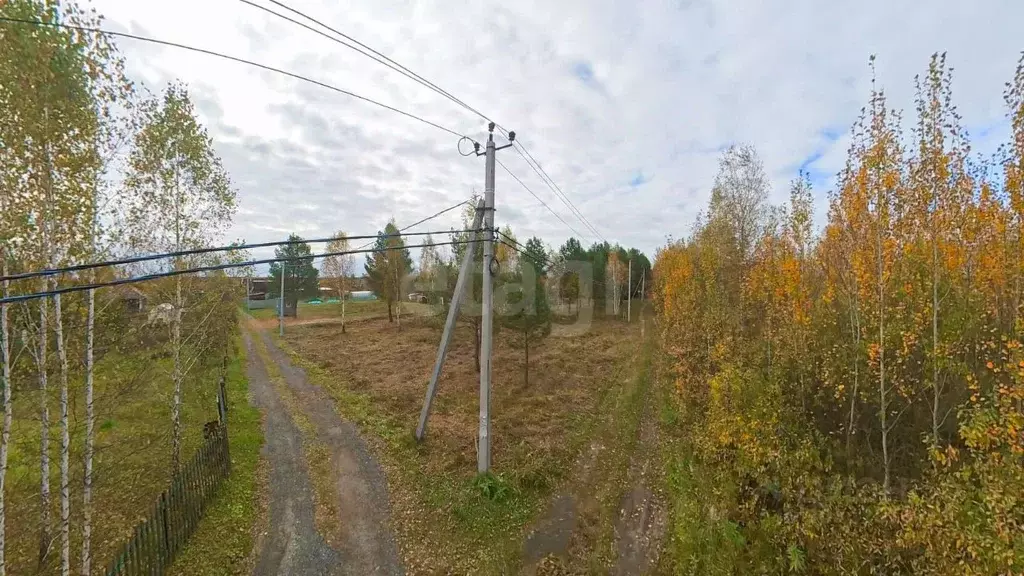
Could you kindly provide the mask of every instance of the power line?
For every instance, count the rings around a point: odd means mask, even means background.
[[[239,0],[244,3],[293,23],[355,51],[403,75],[445,97],[487,121],[494,122],[491,118],[427,79],[403,65],[369,46],[317,19],[278,0],[267,0],[273,4],[313,23],[355,44],[355,46],[282,14],[248,0]],[[564,193],[520,141],[516,150],[567,208],[598,238],[608,242]],[[507,138],[509,132],[500,124],[494,123]]]
[[[468,203],[470,201],[466,200],[446,208],[432,215],[422,219],[414,223],[399,229],[399,232],[403,232],[409,229],[439,216],[452,210]],[[432,234],[429,232],[424,233],[409,233],[405,235],[417,235]],[[359,248],[364,248],[373,242],[369,242]],[[450,233],[448,232],[439,232],[438,234]],[[464,230],[468,232],[472,230]]]
[[[583,237],[576,229],[567,222],[534,192],[517,176],[500,161],[496,159],[497,164],[499,165],[536,199],[550,212],[578,236]]]
[[[543,262],[538,262],[533,255],[525,251],[525,247],[516,240],[500,231],[496,232],[505,239],[498,238],[498,241],[513,249],[519,254],[527,258],[536,264],[543,266],[541,272],[547,274],[555,266],[556,262],[546,256],[543,257]],[[606,287],[610,283],[606,280],[596,280],[592,278],[591,282],[593,286],[597,286]],[[639,292],[639,285],[637,285],[637,289],[632,292],[635,294]],[[543,269],[544,265],[548,268]]]
[[[533,256],[517,247],[517,246],[505,240],[498,238],[498,242],[507,246],[536,265],[540,267],[539,273],[546,274],[549,270],[550,266],[545,268],[546,262],[538,262]]]
[[[246,244],[236,244],[224,246],[201,248],[154,254],[140,255],[114,260],[81,264],[71,266],[0,276],[0,282],[11,280],[21,280],[120,265],[171,258],[204,254],[300,244],[309,244],[326,243],[338,239],[336,236],[323,238],[288,240]],[[408,236],[417,236],[433,234],[445,234],[449,231],[435,231],[431,232],[416,232],[404,234]],[[351,236],[347,239],[375,239],[381,237],[381,234],[369,235]],[[384,237],[401,236],[398,234],[384,235]]]
[[[530,254],[526,249],[525,246],[512,237],[499,230],[495,232],[505,240],[499,238],[498,241],[512,248],[521,255],[525,256],[535,263],[544,266],[549,266],[553,263],[545,256],[543,256],[543,262],[537,262],[534,255]]]
[[[338,38],[332,37],[303,23],[248,0],[239,0],[244,3],[286,20],[351,49],[413,80],[450,100],[487,121],[494,122],[491,118],[427,79],[398,62],[367,45],[319,20],[278,0],[267,0],[271,3],[313,23],[357,45],[354,46]],[[552,191],[581,222],[590,229],[597,238],[607,241],[565,194],[520,141],[516,150]],[[501,124],[494,123],[507,138],[509,133]]]
[[[202,272],[207,272],[282,262],[287,262],[309,260],[326,257],[417,248],[424,248],[427,244],[388,247],[380,250],[374,249],[362,249],[314,254],[307,256],[279,257],[236,263],[218,264],[164,272],[102,282],[70,286],[47,291],[5,297],[0,299],[0,304],[8,304],[48,297],[61,294],[84,291],[107,287],[151,281],[163,278]],[[473,242],[469,240],[454,240],[431,244],[430,246],[439,246],[463,244]]]
[[[306,82],[352,97],[418,121],[458,137],[469,137],[463,134],[421,117],[369,98],[305,76],[242,58],[214,51],[164,40],[127,33],[75,25],[6,17],[0,17],[0,21],[30,25],[41,27],[45,26],[69,29],[118,37],[122,37],[182,49],[220,58],[248,65]]]
[[[529,152],[521,142],[516,142],[517,146],[513,147],[533,170],[566,207],[592,232],[594,236],[608,242],[564,193],[557,184]]]
[[[246,4],[256,7],[304,27],[358,52],[389,68],[402,74],[450,100],[487,121],[493,121],[489,117],[437,85],[403,65],[369,46],[313,17],[277,0],[267,0],[273,4],[309,21],[357,45],[358,48],[336,38],[331,37],[306,25],[285,16],[253,3],[249,0],[239,0]]]

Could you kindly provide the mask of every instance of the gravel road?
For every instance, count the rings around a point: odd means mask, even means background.
[[[331,548],[316,531],[313,519],[313,492],[302,454],[302,437],[276,394],[259,357],[251,347],[250,335],[246,334],[246,344],[249,348],[249,378],[254,397],[266,416],[266,444],[264,452],[269,468],[269,533],[264,539],[254,575],[394,575],[403,574],[390,524],[390,509],[386,480],[380,467],[354,425],[341,419],[333,407],[333,400],[320,388],[309,383],[303,370],[295,366],[265,332],[251,335],[262,339],[271,360],[275,363],[298,404],[315,428],[317,436],[329,448],[342,535],[336,550]]]
[[[274,389],[267,372],[253,346],[252,337],[247,331],[244,336],[248,360],[247,374],[251,393],[255,404],[263,413],[265,440],[262,456],[268,464],[269,525],[263,528],[261,544],[253,574],[257,576],[298,575],[328,575],[337,573],[341,558],[316,531],[313,516],[313,490],[303,456],[301,433],[288,414]]]

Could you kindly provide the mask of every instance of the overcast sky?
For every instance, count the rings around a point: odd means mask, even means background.
[[[925,72],[931,52],[946,51],[954,69],[954,95],[977,151],[990,152],[1009,135],[1001,95],[1023,47],[1024,1],[943,0],[911,2],[885,0],[764,2],[739,0],[424,2],[387,0],[299,1],[286,2],[395,59],[513,131],[605,239],[653,253],[669,236],[684,236],[707,200],[721,150],[732,143],[753,143],[766,164],[776,202],[787,198],[787,183],[802,168],[811,173],[817,199],[817,222],[824,220],[826,194],[844,160],[850,126],[869,96],[869,55],[876,54],[879,80],[895,106],[912,113],[913,76]],[[199,111],[238,190],[239,206],[231,236],[249,241],[279,240],[294,232],[306,237],[327,236],[339,229],[352,234],[373,234],[393,216],[401,227],[483,190],[484,159],[458,155],[455,136],[329,90],[230,62],[119,39],[131,75],[155,92],[174,77],[188,82]],[[98,0],[93,3],[110,27],[224,52],[293,71],[381,101],[483,141],[485,121],[426,88],[342,46],[236,0]],[[496,197],[498,225],[510,224],[521,239],[535,234],[557,248],[572,232],[499,167]],[[500,159],[577,231],[588,231],[511,149],[498,153]],[[453,212],[419,228],[424,231],[459,225]]]

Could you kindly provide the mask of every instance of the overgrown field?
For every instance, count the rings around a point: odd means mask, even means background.
[[[157,497],[169,484],[172,473],[173,356],[170,344],[170,328],[145,313],[127,311],[117,295],[103,293],[97,297],[93,371],[94,445],[92,476],[90,572],[104,573],[122,544],[130,537],[136,524],[151,513]],[[51,327],[45,366],[49,379],[45,397],[39,387],[38,338],[26,330],[10,342],[12,354],[10,453],[5,481],[6,567],[10,574],[58,574],[61,562],[61,394],[62,372],[56,338]],[[204,424],[218,420],[217,391],[223,376],[232,408],[229,438],[236,463],[230,483],[256,465],[252,458],[261,443],[258,414],[247,407],[247,387],[234,334],[236,327],[234,306],[223,304],[219,294],[207,288],[210,298],[196,299],[182,322],[184,335],[180,427],[182,461],[187,461],[202,444]],[[84,513],[85,443],[87,428],[84,357],[86,329],[83,297],[65,298],[63,333],[67,354],[69,558],[72,571],[81,571]],[[48,411],[48,517],[44,522],[41,492],[41,408],[45,400]],[[145,286],[154,302],[162,299],[167,285],[155,284]],[[30,316],[20,314],[15,319],[34,329]],[[43,541],[42,526],[49,526],[49,538]]]
[[[147,515],[159,493],[169,484],[171,473],[171,391],[168,358],[154,358],[151,349],[125,355],[112,353],[97,364],[95,384],[96,434],[93,476],[93,531],[92,546],[95,570],[105,569],[119,546],[129,537],[136,523]],[[13,422],[7,481],[7,563],[11,574],[36,574],[40,545],[37,527],[39,523],[40,451],[39,390],[30,387],[16,390],[13,399]],[[184,388],[182,410],[182,454],[187,458],[201,445],[203,423],[217,419],[216,392],[222,369],[220,354],[195,367]],[[80,400],[71,402],[69,413],[72,457],[69,461],[72,518],[78,520],[82,503],[83,465],[81,458],[85,432],[85,405]],[[57,422],[57,385],[48,389],[50,408],[50,471],[52,536],[59,538],[59,470],[60,428]],[[71,547],[76,558],[81,545],[80,521],[71,523]],[[59,566],[59,546],[53,544],[46,559],[47,573]],[[81,380],[69,382],[69,397],[81,399]]]
[[[529,386],[524,384],[524,355],[511,332],[499,329],[495,338],[492,400],[493,476],[477,477],[475,444],[478,426],[478,381],[473,352],[473,328],[459,324],[445,367],[424,443],[416,444],[413,436],[441,334],[436,319],[419,318],[403,322],[401,328],[377,318],[352,323],[344,336],[335,324],[295,326],[286,331],[285,344],[313,381],[331,393],[340,414],[357,422],[381,454],[390,485],[394,522],[408,573],[510,573],[518,566],[527,526],[559,484],[569,476],[592,430],[603,396],[634,376],[633,360],[640,341],[637,330],[617,321],[598,320],[583,334],[562,337],[553,334],[531,350]]]

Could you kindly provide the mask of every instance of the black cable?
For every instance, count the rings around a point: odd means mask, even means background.
[[[545,274],[549,273],[556,263],[546,256],[544,258],[544,262],[539,262],[530,254],[526,252],[522,244],[502,232],[498,231],[499,235],[505,238],[504,240],[499,237],[497,241],[508,246],[523,256],[535,263],[542,266],[541,273]],[[597,280],[591,279],[592,286],[599,286],[604,287],[608,284],[607,280]],[[639,293],[639,284],[637,284],[637,289],[633,293]]]
[[[470,201],[466,200],[446,208],[432,215],[422,219],[414,223],[399,229],[400,233],[439,216],[463,205],[468,203]],[[433,233],[431,232],[426,232],[424,233],[407,233],[406,236],[417,235],[428,235]],[[479,230],[469,230],[467,229],[460,232],[466,232],[481,231]],[[449,231],[442,231],[437,234],[446,234],[451,232]],[[363,248],[369,245],[371,243],[367,243],[359,248]]]
[[[194,273],[214,271],[280,262],[288,262],[363,253],[381,252],[413,248],[423,248],[428,244],[412,245],[389,247],[379,250],[375,249],[365,249],[351,250],[301,256],[263,259],[244,262],[213,265],[156,273],[140,276],[103,282],[71,286],[48,291],[11,296],[0,298],[0,304],[8,304],[48,297],[58,294],[85,291],[100,288],[150,281],[162,278]],[[437,246],[463,244],[472,242],[468,240],[462,241],[453,240],[431,244],[430,246]]]
[[[305,13],[277,0],[267,0],[271,3],[313,23],[357,45],[354,46],[303,23],[248,0],[239,0],[242,2],[293,23],[353,50],[415,81],[452,101],[489,122],[494,122],[491,118],[405,66],[369,46]],[[566,206],[597,238],[607,241],[565,194],[521,142],[517,142],[517,151],[552,191]],[[502,126],[495,123],[501,132],[508,138],[508,131]],[[465,135],[459,142],[465,139],[476,142]],[[469,157],[472,153],[464,154],[459,148],[459,153]]]
[[[205,254],[210,253],[299,244],[307,244],[326,243],[336,240],[336,237],[290,240],[192,249],[158,254],[141,255],[115,260],[75,265],[71,266],[0,276],[0,282],[11,280],[20,280],[99,268],[169,258]],[[385,235],[376,234],[372,235],[351,236],[347,239],[376,239],[382,236],[388,238],[402,235],[398,234]],[[418,236],[432,234],[444,234],[448,231],[435,231],[431,232],[416,232],[404,234],[408,236]],[[419,221],[420,224],[430,218]]]
[[[410,69],[369,46],[313,17],[287,5],[277,0],[269,0],[272,4],[289,11],[340,36],[345,39],[372,53],[373,56],[346,43],[336,38],[331,39],[364,55],[394,70],[442,95],[471,112],[488,121],[492,121],[489,117]],[[302,24],[284,16],[255,5],[247,0],[240,0],[248,4],[260,8],[300,25]]]
[[[460,138],[457,144],[457,149],[460,154],[465,157],[469,156],[474,155],[475,151],[471,151],[468,153],[463,153],[461,149],[461,143],[465,140],[469,140],[474,143],[476,142],[467,137],[462,137],[464,138]]]
[[[496,162],[525,189],[536,199],[550,212],[572,231],[581,238],[585,237],[581,234],[558,214],[523,182],[520,178],[510,171],[501,161],[496,158]]]
[[[145,37],[132,34],[74,25],[6,17],[0,17],[0,21],[32,25],[40,27],[45,26],[69,29],[131,39],[163,45],[196,52],[256,67],[320,86],[339,93],[355,98],[413,119],[458,137],[466,137],[465,135],[423,118],[369,98],[304,76],[267,65],[209,50],[158,39]]]
[[[603,237],[575,205],[569,200],[550,176],[518,140],[513,147],[548,187],[571,212],[592,232],[594,236],[607,242],[607,239]]]
[[[494,122],[491,118],[407,67],[352,37],[303,12],[277,0],[267,0],[271,3],[313,23],[357,45],[354,46],[303,23],[248,0],[239,1],[293,23],[353,50],[415,81],[452,101],[489,122]],[[565,194],[521,142],[517,142],[518,146],[515,150],[520,154],[570,211],[600,239],[607,241]],[[508,138],[508,131],[499,124],[495,123],[501,132]],[[460,148],[459,153],[466,157],[473,153],[463,154]],[[465,135],[463,138],[476,142]]]
[[[504,244],[535,264],[542,268],[538,271],[542,274],[546,274],[550,268],[549,262],[538,262],[532,255],[506,240],[499,238],[497,240],[500,244]],[[548,268],[545,268],[546,264]]]
[[[497,240],[513,248],[520,254],[529,257],[533,262],[547,266],[550,266],[552,263],[546,255],[543,258],[544,262],[537,262],[526,250],[525,246],[517,241],[517,240],[506,234],[500,230],[496,230],[496,232],[499,236],[504,237],[504,240],[500,239]]]

